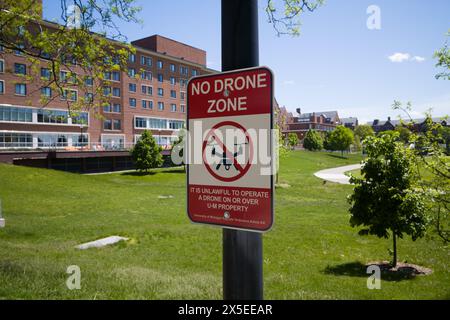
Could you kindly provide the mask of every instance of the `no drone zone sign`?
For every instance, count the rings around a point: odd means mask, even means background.
[[[188,215],[192,222],[215,225],[229,228],[260,232],[268,231],[273,223],[273,144],[272,140],[273,118],[273,76],[271,71],[264,67],[253,68],[192,78],[188,85],[188,101],[187,118],[189,137],[187,144],[187,205]]]

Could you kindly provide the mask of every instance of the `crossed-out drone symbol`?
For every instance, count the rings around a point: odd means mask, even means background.
[[[236,181],[246,174],[250,168],[253,155],[253,145],[249,135],[244,127],[235,122],[229,121],[225,121],[216,125],[209,131],[204,140],[203,145],[203,156],[204,164],[209,173],[218,180],[228,182]],[[227,126],[236,128],[245,135],[245,142],[241,143],[234,143],[234,148],[238,147],[237,151],[230,151],[222,140],[218,136],[216,130]],[[241,165],[238,160],[238,156],[243,155],[243,145],[247,145],[249,149],[248,158],[245,165]],[[219,156],[220,160],[219,163],[216,162],[212,164],[207,161],[206,157],[207,153],[207,147],[213,148],[210,151],[212,156]],[[233,166],[236,175],[230,177],[228,173],[233,173],[231,169]]]

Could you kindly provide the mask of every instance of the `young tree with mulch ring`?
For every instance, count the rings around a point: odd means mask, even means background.
[[[403,143],[398,141],[398,133],[374,137],[368,137],[365,142],[368,157],[364,162],[361,172],[362,178],[352,177],[351,181],[355,186],[353,194],[349,196],[348,200],[351,205],[349,210],[351,215],[350,222],[352,227],[364,227],[359,231],[359,235],[375,235],[381,238],[388,238],[392,235],[393,243],[393,254],[392,267],[397,267],[397,238],[403,238],[404,234],[410,235],[413,241],[424,236],[428,222],[424,202],[419,192],[416,192],[414,183],[417,179],[414,168],[414,158],[413,151],[405,147]]]

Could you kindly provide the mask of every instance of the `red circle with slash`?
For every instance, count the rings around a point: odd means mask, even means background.
[[[203,156],[203,161],[206,168],[211,175],[217,179],[221,181],[228,182],[232,182],[237,180],[244,176],[248,172],[250,168],[253,157],[253,144],[251,139],[248,133],[244,127],[238,123],[231,121],[225,121],[215,125],[208,133],[205,138],[203,142],[202,150]],[[232,164],[239,172],[239,174],[233,177],[223,177],[216,173],[207,162],[205,153],[206,147],[208,143],[209,138],[213,136],[216,129],[220,128],[225,126],[230,126],[235,127],[240,130],[245,134],[246,140],[249,146],[249,157],[247,162],[245,166],[241,166],[237,161],[232,152],[228,150],[223,142],[215,135],[215,140],[225,153],[228,159],[234,159]]]

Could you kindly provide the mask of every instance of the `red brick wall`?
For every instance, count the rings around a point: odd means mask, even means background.
[[[163,37],[158,35],[155,35],[150,37],[138,40],[132,42],[132,44],[143,48],[149,50],[165,54],[198,64],[206,67],[206,51],[184,44],[174,40]]]

